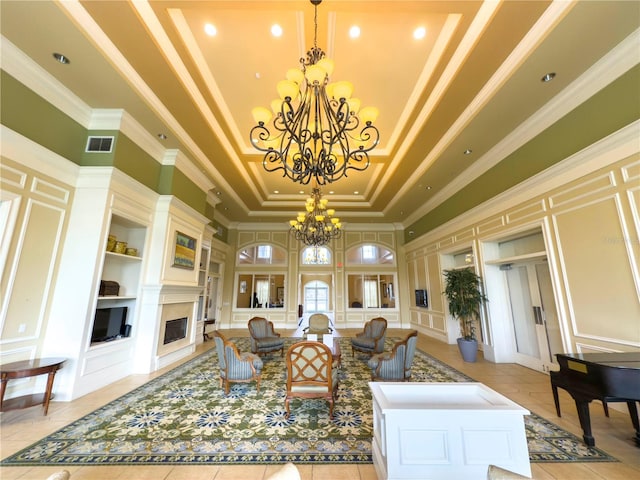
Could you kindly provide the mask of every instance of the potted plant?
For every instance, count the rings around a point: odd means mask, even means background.
[[[477,354],[477,341],[475,333],[475,322],[480,316],[480,308],[488,299],[482,291],[482,279],[474,272],[472,267],[462,269],[444,270],[445,286],[444,293],[448,300],[449,311],[454,318],[458,319],[460,328],[461,336],[457,341],[463,359],[468,362],[475,362]]]

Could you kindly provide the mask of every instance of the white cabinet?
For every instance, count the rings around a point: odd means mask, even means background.
[[[379,480],[418,479],[466,480],[485,479],[490,464],[530,477],[531,473],[523,416],[529,414],[527,410],[480,383],[430,383],[370,382],[373,398],[374,437],[372,444],[374,466]]]

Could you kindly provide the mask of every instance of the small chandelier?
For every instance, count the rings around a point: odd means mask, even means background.
[[[290,220],[290,232],[295,236],[296,240],[303,242],[306,246],[322,246],[327,244],[331,239],[340,237],[342,230],[339,218],[334,217],[335,210],[327,208],[328,200],[323,198],[319,188],[313,188],[311,196],[306,201],[305,206],[306,212],[300,212],[296,219]]]
[[[325,185],[346,176],[349,169],[364,171],[370,164],[368,153],[379,143],[379,131],[373,124],[377,118],[378,110],[374,107],[360,108],[360,100],[352,98],[353,86],[349,81],[329,82],[334,64],[317,45],[317,7],[321,0],[310,0],[314,7],[314,45],[300,61],[302,67],[290,69],[283,80],[276,85],[280,98],[271,102],[271,110],[258,106],[251,111],[256,124],[250,131],[251,144],[258,150],[264,153],[263,166],[267,172],[282,170],[283,176],[302,184],[308,184],[312,178],[319,185]],[[273,124],[267,126],[273,117]]]

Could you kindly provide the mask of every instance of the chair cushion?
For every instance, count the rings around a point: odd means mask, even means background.
[[[286,463],[278,470],[265,479],[268,480],[301,480],[299,472],[296,466],[292,463]]]
[[[255,340],[257,344],[260,349],[266,348],[281,347],[284,345],[284,339],[280,337],[266,337]]]
[[[351,339],[352,345],[358,348],[370,350],[374,349],[376,344],[375,340],[373,338],[363,337],[356,337]]]

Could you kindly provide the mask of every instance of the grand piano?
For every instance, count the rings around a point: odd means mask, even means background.
[[[607,403],[616,402],[626,402],[635,432],[635,443],[640,448],[640,426],[636,402],[640,402],[640,352],[622,352],[613,353],[555,354],[561,370],[550,372],[551,384],[557,415],[561,416],[557,389],[562,388],[570,394],[575,401],[585,443],[589,446],[595,446],[595,440],[592,434],[589,409],[589,403],[596,399],[602,401],[608,417]]]

